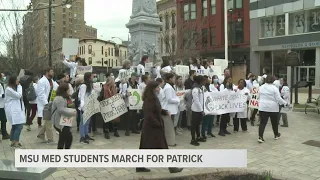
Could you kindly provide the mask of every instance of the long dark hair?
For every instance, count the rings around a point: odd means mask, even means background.
[[[147,85],[144,91],[142,98],[144,102],[156,101],[157,100],[157,96],[154,94],[154,90],[159,86],[159,83],[156,81],[150,81]]]
[[[86,86],[86,91],[87,93],[91,93],[93,87],[91,86],[93,86],[91,80],[90,81],[92,73],[90,72],[86,72],[84,75],[84,83]]]
[[[66,83],[61,83],[58,87],[56,94],[56,96],[61,96],[65,99],[69,99],[70,97],[70,95],[68,93],[69,85]]]
[[[8,80],[8,86],[15,90],[17,90],[17,86],[16,82],[17,80],[17,76],[13,75],[11,75]]]
[[[145,66],[145,62],[147,61],[148,57],[147,55],[144,55],[141,60],[139,64],[143,64],[141,65]]]

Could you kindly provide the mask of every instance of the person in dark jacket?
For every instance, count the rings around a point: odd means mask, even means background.
[[[171,115],[168,111],[162,109],[160,102],[157,96],[160,92],[159,83],[155,81],[151,81],[147,85],[143,94],[143,110],[145,119],[144,120],[141,134],[140,145],[139,149],[168,149],[168,145],[166,140],[164,128],[164,122],[161,115]],[[169,168],[170,173],[177,173],[182,171],[182,168]],[[144,168],[136,168],[136,172],[150,172],[150,169]]]
[[[189,73],[189,78],[185,81],[184,85],[186,90],[191,89],[192,89],[194,82],[193,77],[195,76],[196,72],[195,70],[190,70]]]

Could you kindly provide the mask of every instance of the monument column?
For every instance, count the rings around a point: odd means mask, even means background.
[[[133,0],[132,7],[132,13],[129,23],[125,25],[129,30],[131,37],[131,41],[129,47],[128,46],[129,55],[131,58],[133,65],[137,65],[140,61],[143,55],[148,55],[151,61],[155,61],[158,53],[157,37],[160,32],[161,23],[157,11],[156,0]]]

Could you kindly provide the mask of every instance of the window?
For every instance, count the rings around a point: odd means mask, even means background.
[[[236,9],[243,8],[243,0],[228,0],[227,5],[228,9]]]
[[[66,14],[63,14],[63,19],[66,19]]]
[[[217,14],[216,13],[216,0],[211,0],[211,15]]]
[[[101,51],[103,56],[104,50],[103,52],[104,48],[105,47],[101,46]]]
[[[207,41],[208,37],[208,33],[207,29],[202,29],[202,47],[205,47],[203,48],[207,47],[208,43],[208,39]]]
[[[162,24],[163,20],[162,16],[160,16],[160,20],[161,24]],[[160,27],[160,31],[162,31],[162,25]]]
[[[118,66],[118,60],[116,60],[116,66]]]
[[[88,54],[92,54],[92,45],[88,45]]]
[[[85,44],[83,47],[83,54],[85,54]],[[68,36],[71,38],[72,38],[72,36]]]
[[[165,39],[166,53],[169,53],[170,51],[170,40],[168,36],[166,36]]]
[[[89,65],[93,64],[92,63],[92,57],[87,58],[89,59]]]
[[[236,21],[235,28],[234,43],[239,44],[244,42],[244,26],[243,21],[238,21],[237,23]]]
[[[211,28],[210,29],[210,46],[215,46],[216,42],[216,29],[217,28],[213,27]]]
[[[66,27],[63,27],[63,32],[66,32]]]
[[[160,42],[161,40],[160,45],[160,52],[163,53],[163,38],[161,38]]]
[[[113,56],[114,49],[112,47],[111,50],[111,56]]]
[[[67,12],[66,11],[66,8],[63,8],[63,13]]]
[[[175,28],[176,26],[176,14],[174,13],[170,14],[172,15],[171,18],[171,22],[172,28]]]
[[[236,9],[243,8],[243,0],[235,0],[235,7]]]
[[[125,59],[127,56],[127,52],[125,50],[124,54],[125,52]]]
[[[63,21],[63,25],[66,25],[66,21]]]
[[[196,19],[196,5],[197,4],[193,3],[192,2],[191,6],[190,10],[191,8],[190,13],[190,19]]]
[[[111,59],[111,63],[112,63],[111,67],[113,67],[113,59]]]
[[[165,29],[168,30],[169,28],[169,14],[166,14],[165,19]]]
[[[185,4],[184,7],[184,20],[189,20],[189,4]]]
[[[173,35],[171,40],[171,44],[172,48],[171,47],[173,53],[174,52],[176,51],[176,39],[174,35]]]
[[[109,46],[108,51],[108,56],[110,56],[111,55],[110,48]]]
[[[208,12],[207,5],[207,0],[202,0],[202,13],[203,17],[206,17],[207,15],[207,10]]]

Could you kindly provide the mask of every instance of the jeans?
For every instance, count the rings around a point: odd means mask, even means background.
[[[78,129],[80,125],[80,121],[81,117],[80,118],[81,114],[80,116],[81,112],[79,109],[76,109],[77,113],[76,122],[77,120],[77,127]]]
[[[23,124],[15,124],[17,125],[12,125],[11,133],[9,134],[11,134],[10,137],[10,141],[14,141],[19,142],[21,132],[23,128]]]
[[[197,138],[200,138],[200,124],[203,117],[202,112],[194,112],[192,111],[191,129],[191,132],[192,140],[196,140],[195,135],[197,135]]]
[[[206,131],[207,129],[207,134],[212,134],[212,130],[213,122],[215,116],[213,115],[207,115],[203,117],[203,119],[201,133],[204,138]]]
[[[58,145],[57,149],[70,149],[71,147],[72,142],[73,138],[71,130],[71,127],[64,126],[61,130],[55,127],[54,128],[59,132],[59,136]]]
[[[84,123],[83,119],[83,115],[84,114],[80,113],[80,123],[79,127],[80,137],[83,138],[87,136],[88,136],[89,132],[89,128],[90,118]]]
[[[263,138],[264,131],[267,124],[269,117],[271,120],[272,128],[275,136],[279,134],[278,129],[278,114],[280,113],[276,112],[269,112],[259,111],[260,117],[259,133],[259,137],[261,137]]]
[[[31,108],[31,115],[26,117],[29,119],[27,119],[27,123],[25,124],[30,125],[31,125],[34,118],[35,118],[37,110],[37,104],[30,104]]]
[[[1,126],[1,132],[2,136],[7,136],[8,134],[6,128],[6,123],[7,121],[5,112],[4,108],[0,108],[0,116],[1,120],[0,118]]]

